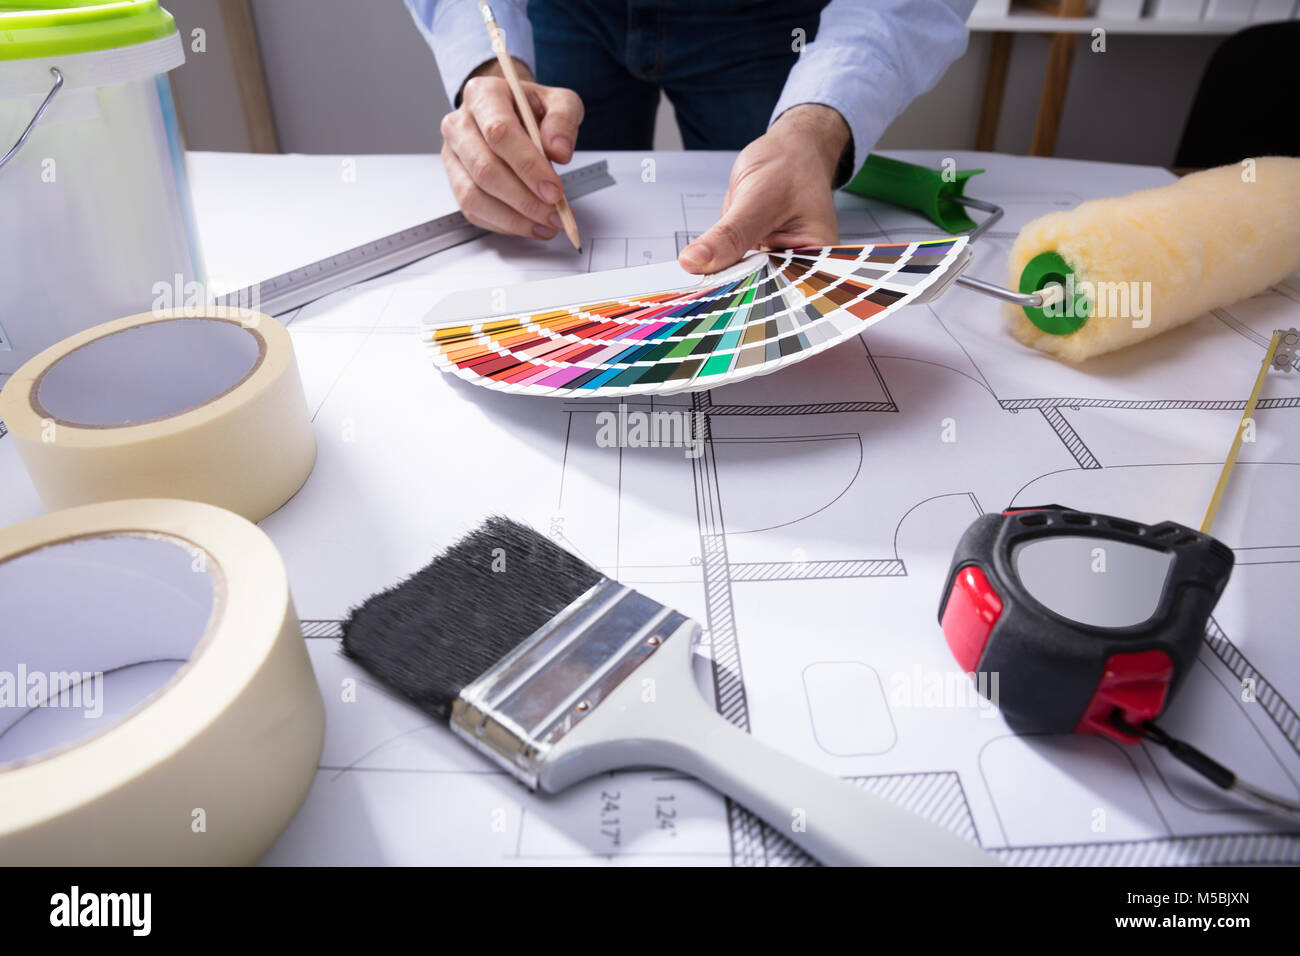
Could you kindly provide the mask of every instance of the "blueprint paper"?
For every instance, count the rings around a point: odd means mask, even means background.
[[[994,301],[957,287],[932,304],[910,307],[839,347],[774,375],[692,395],[627,400],[629,410],[697,412],[707,424],[701,455],[680,447],[602,447],[597,416],[617,403],[510,396],[474,387],[433,369],[417,333],[432,304],[448,292],[671,260],[718,216],[730,156],[657,153],[654,182],[642,181],[642,155],[610,156],[615,185],[574,202],[585,251],[495,236],[467,244],[287,315],[320,448],[313,475],[294,499],[261,523],[283,554],[328,713],[325,749],[311,795],[264,863],[558,863],[776,865],[809,862],[793,845],[703,785],[667,770],[637,770],[600,776],[558,796],[533,795],[338,654],[338,622],[362,599],[411,573],[490,513],[506,513],[549,534],[603,571],[698,619],[706,629],[699,679],[724,716],[773,746],[912,809],[1016,864],[1300,863],[1300,834],[1224,798],[1159,750],[1087,736],[1020,736],[956,682],[934,700],[932,676],[957,672],[935,617],[955,540],[979,512],[1051,501],[1133,517],[1198,524],[1273,328],[1300,325],[1300,277],[1134,349],[1071,368],[1014,342]],[[1256,417],[1256,442],[1246,445],[1213,533],[1235,550],[1238,564],[1207,632],[1199,661],[1164,723],[1254,783],[1295,798],[1300,778],[1300,672],[1293,597],[1300,585],[1300,519],[1293,498],[1300,472],[1300,374],[1270,373]],[[1004,284],[1006,251],[1020,226],[1044,212],[1169,181],[1161,169],[957,153],[959,167],[986,167],[968,191],[1008,209],[993,233],[976,241],[973,275]],[[298,181],[323,182],[337,157],[240,158],[237,177],[219,156],[198,156],[193,181],[206,251],[234,287],[259,278],[226,183],[237,178],[289,211],[310,201]],[[420,196],[404,222],[329,216],[337,249],[451,208],[425,157],[359,157],[354,194],[317,189],[323,203],[401,206],[403,180]],[[900,241],[941,235],[919,216],[849,195],[838,197],[843,240]],[[11,443],[0,439],[0,519],[9,524],[41,512]],[[899,154],[937,167],[939,153]],[[268,226],[267,247],[293,241]]]

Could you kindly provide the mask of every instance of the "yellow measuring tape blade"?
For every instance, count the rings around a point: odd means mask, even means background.
[[[1282,332],[1276,330],[1272,337],[1239,424],[1199,530],[1203,533],[1208,534],[1216,516],[1228,484],[1242,444],[1246,426],[1253,416],[1268,372],[1273,363]]]

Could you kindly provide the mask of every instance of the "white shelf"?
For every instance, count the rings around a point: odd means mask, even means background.
[[[1143,18],[1125,19],[1065,18],[1035,11],[1015,11],[1006,16],[992,17],[972,17],[968,22],[968,28],[974,32],[1078,33],[1091,34],[1094,29],[1100,28],[1112,35],[1229,35],[1264,21],[1178,20]]]

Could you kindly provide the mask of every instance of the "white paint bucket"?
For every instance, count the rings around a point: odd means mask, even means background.
[[[184,50],[172,17],[153,0],[28,0],[21,9],[0,0],[0,374],[9,373],[51,344],[105,320],[151,309],[162,290],[205,280],[195,231],[179,130],[166,72],[184,62]]]

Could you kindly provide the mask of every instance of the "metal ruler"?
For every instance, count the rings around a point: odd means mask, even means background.
[[[458,211],[347,250],[217,298],[214,303],[219,306],[251,308],[276,317],[329,294],[398,269],[433,254],[485,235],[488,231],[473,225]],[[565,173],[561,178],[567,199],[575,199],[615,183],[604,160]]]

